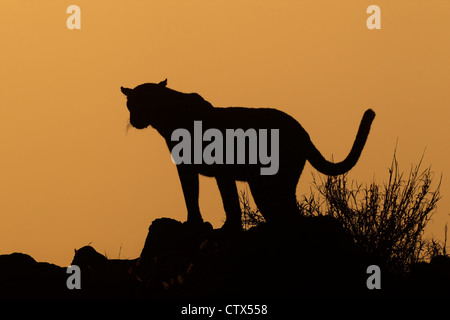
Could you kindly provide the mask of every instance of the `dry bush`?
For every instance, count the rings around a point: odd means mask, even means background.
[[[309,197],[304,196],[298,204],[301,214],[308,216],[329,215],[337,219],[348,233],[352,236],[357,246],[369,254],[377,257],[392,271],[399,273],[406,273],[412,264],[440,254],[445,254],[446,242],[425,239],[424,234],[425,227],[436,209],[437,202],[440,198],[440,191],[441,178],[436,188],[432,189],[433,172],[430,167],[421,170],[422,159],[417,165],[411,167],[408,176],[401,172],[394,152],[387,182],[380,185],[375,182],[368,184],[359,184],[354,181],[349,182],[346,174],[334,177],[330,176],[318,181],[313,174],[313,185],[318,192],[311,191]],[[246,192],[241,192],[241,201],[243,208],[243,219],[245,228],[259,224],[263,219],[257,209],[253,209],[249,206]]]
[[[240,192],[240,198],[239,196],[241,206],[242,216],[242,225],[245,231],[254,226],[256,226],[266,221],[265,220],[264,217],[260,214],[259,209],[251,206],[249,198],[249,193],[247,189]]]
[[[393,272],[407,272],[411,264],[421,261],[430,245],[430,241],[423,237],[426,225],[435,211],[437,203],[440,198],[440,179],[437,187],[433,191],[431,187],[433,175],[430,167],[421,171],[422,159],[418,165],[412,166],[407,176],[399,170],[398,162],[394,153],[387,182],[380,185],[374,182],[364,185],[353,182],[349,183],[346,174],[339,176],[326,178],[325,182],[321,184],[314,183],[321,196],[325,199],[326,207],[326,213],[336,218],[353,237],[357,245],[369,254],[379,257]]]

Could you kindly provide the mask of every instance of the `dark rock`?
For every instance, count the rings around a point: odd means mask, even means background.
[[[52,264],[41,262],[36,262],[33,258],[28,255],[20,253],[14,253],[7,255],[0,255],[0,299],[29,298],[27,299],[36,298],[40,299],[51,298],[62,298],[66,297],[66,269]]]
[[[429,263],[421,262],[412,266],[411,274],[409,278],[408,287],[408,297],[427,299],[450,299],[450,257],[448,256],[439,255],[433,258]]]
[[[38,262],[28,255],[17,253],[0,256],[0,298],[126,298],[171,299],[177,298],[267,300],[279,299],[288,300],[319,299],[323,298],[346,299],[450,298],[450,258],[446,256],[435,257],[428,263],[413,264],[409,275],[397,275],[390,273],[379,258],[361,252],[350,237],[336,220],[330,217],[301,218],[285,226],[275,226],[262,224],[247,231],[214,230],[209,223],[191,225],[167,218],[157,219],[151,224],[144,247],[139,258],[131,260],[108,259],[89,245],[76,251],[72,264],[81,267],[81,290],[70,290],[65,286],[68,275],[65,268]],[[366,285],[368,265],[379,265],[381,269],[381,290],[369,290]]]
[[[81,273],[81,290],[72,290],[72,296],[79,298],[136,298],[143,295],[143,286],[133,273],[133,268],[136,264],[137,259],[131,260],[108,259],[103,255],[99,253],[91,246],[86,246],[76,250],[74,258],[71,264],[80,267]]]

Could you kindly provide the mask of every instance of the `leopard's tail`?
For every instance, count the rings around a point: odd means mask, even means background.
[[[372,109],[368,109],[364,114],[362,119],[353,145],[349,154],[342,162],[334,163],[327,161],[317,149],[311,141],[307,159],[315,169],[324,174],[333,176],[343,174],[349,171],[357,163],[367,139],[371,125],[375,117],[375,113]]]

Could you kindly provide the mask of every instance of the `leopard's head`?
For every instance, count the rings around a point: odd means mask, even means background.
[[[144,129],[150,125],[155,128],[158,127],[158,123],[162,121],[165,114],[169,113],[170,103],[170,99],[168,99],[170,89],[166,88],[167,83],[167,79],[157,84],[151,83],[142,84],[133,89],[121,87],[121,91],[127,98],[127,107],[130,112],[130,124],[137,129]]]

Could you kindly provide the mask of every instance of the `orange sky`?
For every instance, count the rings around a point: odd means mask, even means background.
[[[31,254],[36,260],[69,265],[75,249],[91,243],[100,252],[116,259],[122,246],[120,258],[135,258],[140,254],[151,220],[165,216],[185,221],[186,215],[184,200],[174,164],[162,138],[152,129],[126,131],[128,113],[120,85],[132,87],[145,82],[158,82],[168,77],[168,87],[185,92],[197,92],[216,106],[254,106],[275,107],[290,114],[301,123],[324,156],[340,160],[346,156],[352,144],[363,112],[371,106],[377,115],[360,161],[349,176],[360,181],[385,181],[397,138],[399,166],[405,171],[418,162],[425,148],[424,166],[431,165],[437,177],[444,175],[441,191],[444,196],[428,232],[443,240],[444,223],[450,220],[449,172],[450,38],[450,2],[445,0],[347,1],[252,0],[202,1],[81,0],[65,1],[42,0],[38,1],[3,0],[0,9],[0,254],[17,251]],[[225,218],[215,180],[202,178],[200,190],[203,216],[218,228]],[[368,30],[366,8],[373,3],[381,7],[382,30]],[[66,7],[76,3],[81,9],[81,30],[68,30]],[[299,184],[298,196],[309,190],[312,168],[308,163]]]

